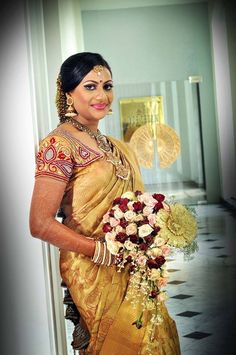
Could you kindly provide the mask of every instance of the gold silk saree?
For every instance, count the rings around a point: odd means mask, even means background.
[[[127,191],[144,190],[138,165],[134,154],[126,143],[108,137],[113,146],[114,154],[120,157],[123,163],[130,167],[130,176],[128,180],[123,180],[115,175],[113,165],[106,161],[105,157],[92,150],[62,130],[56,128],[41,145],[41,159],[38,165],[38,176],[45,173],[49,176],[67,181],[67,186],[61,206],[66,217],[63,223],[78,233],[90,238],[98,239],[104,236],[102,219],[104,214],[111,208],[113,200]],[[128,269],[118,273],[115,266],[100,266],[93,263],[89,257],[70,251],[60,250],[60,269],[62,278],[66,284],[73,299],[91,335],[90,343],[86,351],[87,355],[136,355],[151,354],[148,350],[150,321],[151,315],[146,312],[144,316],[144,326],[138,330],[132,323],[137,319],[140,314],[142,306],[138,305],[135,309],[125,297],[129,280]],[[161,307],[163,322],[156,327],[151,355],[180,355],[179,341],[175,323],[170,317],[164,304]],[[43,156],[51,158],[53,152],[56,160],[50,167],[45,162]]]

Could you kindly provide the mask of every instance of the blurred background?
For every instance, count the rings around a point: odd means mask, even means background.
[[[1,195],[2,209],[1,213],[2,241],[1,250],[2,290],[1,299],[3,327],[1,346],[3,355],[43,355],[67,355],[66,328],[63,316],[62,291],[57,268],[58,258],[57,250],[30,237],[28,226],[28,215],[34,180],[35,153],[40,139],[58,124],[55,103],[55,84],[61,63],[69,56],[80,51],[100,52],[112,67],[115,90],[113,109],[114,114],[104,119],[99,127],[102,132],[120,139],[124,139],[124,129],[121,118],[121,103],[124,99],[162,96],[163,108],[162,122],[172,128],[180,141],[180,153],[166,168],[160,168],[159,141],[154,141],[150,168],[141,166],[146,189],[150,191],[160,191],[177,200],[195,206],[219,205],[234,210],[236,202],[236,148],[235,144],[236,128],[236,61],[235,14],[232,1],[150,0],[66,0],[16,0],[2,4],[0,15],[1,61],[0,71],[2,128],[1,133]]]

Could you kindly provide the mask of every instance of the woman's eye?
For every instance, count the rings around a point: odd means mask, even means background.
[[[88,84],[84,86],[85,89],[90,91],[95,90],[96,86],[93,84]]]
[[[109,91],[111,91],[113,87],[113,84],[109,83],[104,85],[104,90]]]

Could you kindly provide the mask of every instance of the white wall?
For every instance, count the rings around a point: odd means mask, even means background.
[[[211,24],[212,28],[212,39],[213,51],[214,65],[215,83],[216,103],[218,118],[219,155],[220,157],[222,194],[223,199],[229,201],[233,198],[236,199],[236,160],[235,135],[233,115],[233,110],[231,88],[231,81],[229,63],[229,54],[226,21],[223,3],[220,1],[215,1],[212,10],[212,20]]]
[[[47,355],[52,354],[50,346],[43,261],[42,243],[30,237],[28,222],[29,205],[33,186],[34,164],[34,148],[30,91],[24,12],[24,5],[19,1],[8,2],[1,6],[0,20],[1,62],[0,69],[1,105],[1,185],[1,243],[0,247],[1,253],[0,261],[1,265],[1,332],[0,353],[6,355]]]
[[[145,87],[146,83],[150,83],[152,87],[156,86],[156,92],[151,91],[151,95],[163,95],[165,108],[170,114],[165,116],[167,124],[174,128],[177,123],[179,114],[179,132],[181,139],[181,154],[173,165],[167,169],[148,171],[144,179],[146,184],[160,182],[164,183],[174,181],[189,181],[190,161],[196,161],[190,154],[194,151],[189,149],[190,144],[194,146],[199,143],[194,135],[196,130],[192,132],[193,141],[189,140],[189,122],[193,117],[187,117],[186,98],[180,86],[184,87],[184,82],[189,76],[198,75],[203,77],[203,81],[200,85],[201,108],[207,199],[209,203],[218,203],[221,193],[220,188],[216,117],[214,97],[214,90],[208,8],[207,3],[194,3],[190,3],[184,5],[154,6],[101,10],[100,4],[97,10],[82,11],[85,50],[99,52],[103,54],[110,64],[113,72],[115,87],[115,99],[113,103],[114,113],[112,119],[107,117],[106,122],[111,126],[114,122],[115,130],[105,132],[112,135],[119,131],[120,122],[118,102],[120,98],[142,96],[150,96],[150,90],[140,91]],[[177,86],[169,91],[160,91],[157,85],[161,83],[167,82],[166,86],[172,84]],[[120,92],[116,92],[116,85],[120,85]],[[130,88],[128,95],[124,97],[124,92]],[[82,2],[81,9],[86,4]],[[93,4],[92,0],[87,4]],[[104,0],[102,4],[109,2]],[[195,124],[192,120],[191,125]],[[172,96],[175,91],[176,95]]]

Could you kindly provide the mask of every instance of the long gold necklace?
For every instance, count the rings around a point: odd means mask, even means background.
[[[124,180],[128,180],[130,173],[130,169],[123,164],[120,158],[115,156],[112,151],[111,147],[106,137],[97,129],[97,132],[94,132],[87,127],[76,120],[70,117],[69,117],[64,121],[66,122],[73,125],[74,127],[80,131],[85,132],[91,137],[96,140],[98,147],[104,154],[106,156],[106,160],[112,164],[113,164],[115,168],[115,172],[116,176]]]

